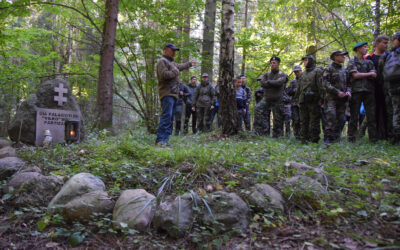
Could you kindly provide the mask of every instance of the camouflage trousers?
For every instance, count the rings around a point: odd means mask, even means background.
[[[300,129],[300,120],[299,107],[296,105],[292,105],[291,107],[291,111],[292,127],[293,133],[296,138],[299,139]]]
[[[290,136],[290,123],[292,114],[291,113],[291,104],[284,103],[284,121],[283,125],[284,129],[283,129],[285,133],[285,136]]]
[[[396,95],[391,95],[391,100],[393,113],[392,120],[393,135],[393,139],[392,143],[398,144],[399,142],[400,144],[400,94],[394,94]]]
[[[344,121],[346,106],[346,101],[344,100],[326,99],[324,105],[324,109],[326,120],[325,129],[324,131],[325,135],[325,139],[328,139],[330,142],[334,142],[340,140],[341,133],[341,129],[343,125]]]
[[[211,127],[211,112],[210,107],[198,107],[196,108],[197,124],[197,130],[201,132],[206,132],[210,131]]]
[[[358,127],[360,111],[361,104],[363,101],[365,107],[367,122],[369,140],[374,143],[377,139],[376,132],[377,131],[376,127],[375,104],[375,96],[373,92],[358,92],[352,94],[352,97],[350,101],[350,120],[348,130],[348,137],[349,141],[353,142],[359,137],[358,132]]]
[[[273,116],[273,137],[276,138],[282,136],[283,132],[284,109],[283,104],[280,100],[278,101],[268,101],[264,98],[256,105],[255,110],[254,124],[253,125],[255,132],[259,135],[269,136],[270,132],[270,115],[272,110]]]
[[[320,106],[316,103],[302,103],[299,109],[300,117],[300,136],[299,136],[301,141],[304,142],[310,141],[311,142],[318,143],[318,142],[320,138],[320,125],[321,115]]]

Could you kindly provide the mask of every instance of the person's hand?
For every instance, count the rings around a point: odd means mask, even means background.
[[[347,91],[346,94],[346,96],[348,96],[349,100],[352,96],[351,92]]]
[[[180,91],[179,93],[182,97],[184,95],[183,91]]]
[[[376,72],[370,72],[370,76],[373,78],[376,78],[377,76]]]
[[[243,114],[245,117],[246,113],[246,109],[243,109]]]
[[[343,98],[347,96],[346,93],[340,91],[338,94],[339,99],[340,98]]]
[[[320,99],[318,102],[319,106],[323,107],[321,106],[323,106],[323,101]]]
[[[215,106],[211,105],[210,110],[214,109],[214,107]]]
[[[195,107],[192,107],[192,111],[196,111]]]
[[[198,64],[194,61],[190,61],[192,67],[196,66]]]

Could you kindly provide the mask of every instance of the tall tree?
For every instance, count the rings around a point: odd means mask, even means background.
[[[100,55],[100,61],[98,85],[97,101],[98,117],[99,115],[98,127],[101,129],[112,127],[112,121],[113,109],[112,105],[113,101],[113,89],[114,77],[113,73],[114,57],[116,31],[118,20],[118,0],[106,0],[105,19],[103,30],[103,37]]]
[[[373,34],[375,40],[380,34],[381,13],[381,0],[376,0],[375,5],[375,26],[374,32]]]
[[[201,74],[206,73],[209,75],[209,79],[212,80],[213,78],[213,66],[214,44],[215,23],[216,13],[216,6],[217,0],[207,0],[205,5],[204,26],[203,34],[202,51],[202,55]]]
[[[221,105],[222,134],[233,135],[238,133],[237,124],[237,112],[235,86],[233,82],[234,74],[234,41],[235,43],[234,34],[234,10],[235,0],[222,0],[222,20],[221,28],[222,34],[221,34],[219,66],[220,72],[219,78],[220,80],[220,96],[219,100]]]
[[[245,0],[245,9],[244,24],[244,28],[247,28],[248,26],[248,6],[249,0]],[[246,62],[246,48],[244,45],[243,49],[242,62],[242,66],[241,73],[244,74],[245,74]]]

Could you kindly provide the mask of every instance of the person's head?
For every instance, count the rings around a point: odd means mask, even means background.
[[[246,82],[246,77],[243,73],[240,77],[242,85],[243,86],[245,86]]]
[[[362,56],[366,55],[368,51],[368,43],[366,42],[361,42],[357,43],[353,48],[353,51],[356,52],[357,55]]]
[[[302,58],[302,59],[305,67],[308,68],[313,68],[315,66],[316,62],[315,58],[313,58],[315,57],[311,55],[307,55]]]
[[[202,76],[202,82],[208,82],[208,74],[207,73],[203,73]]]
[[[396,49],[400,47],[400,32],[396,32],[392,37],[392,43],[391,45],[392,49]]]
[[[302,70],[301,66],[300,65],[296,65],[293,69],[294,75],[295,73],[296,78],[299,78],[301,76]]]
[[[377,37],[374,42],[376,50],[377,51],[382,53],[386,52],[388,47],[389,37],[384,35],[381,35]]]
[[[194,76],[192,76],[191,79],[191,83],[192,85],[196,85],[197,81],[197,78]]]
[[[174,58],[176,50],[177,51],[179,51],[179,48],[175,46],[175,45],[171,43],[167,43],[164,47],[164,55],[166,55],[172,58]]]
[[[234,83],[235,87],[238,88],[242,86],[242,81],[240,77],[236,77],[238,78],[235,78]]]
[[[344,63],[345,59],[345,55],[348,55],[348,52],[344,52],[344,51],[337,50],[337,51],[332,52],[330,56],[330,59],[336,63],[340,64]]]
[[[279,69],[280,64],[281,60],[278,56],[272,56],[270,60],[270,63],[271,71],[278,71]]]

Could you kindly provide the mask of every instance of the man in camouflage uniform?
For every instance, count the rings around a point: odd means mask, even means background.
[[[299,80],[299,85],[294,98],[298,101],[300,108],[300,140],[304,143],[308,141],[318,143],[319,139],[320,131],[320,125],[321,113],[320,109],[322,102],[323,97],[322,70],[316,67],[316,62],[314,56],[310,55],[306,55],[303,59],[304,64],[306,69],[302,74]]]
[[[244,119],[245,126],[247,131],[250,131],[251,129],[251,123],[250,108],[249,110],[251,100],[252,98],[252,93],[250,87],[246,85],[246,77],[243,73],[240,77],[241,81],[241,86],[246,92],[246,113]]]
[[[350,79],[351,94],[350,109],[351,116],[350,119],[348,133],[348,138],[350,142],[354,142],[358,137],[358,124],[361,104],[363,101],[366,112],[368,131],[369,139],[372,143],[377,141],[376,117],[375,114],[376,107],[375,106],[375,98],[374,89],[375,91],[374,80],[377,75],[372,61],[363,58],[368,52],[367,42],[359,42],[352,48],[356,53],[355,57],[349,61],[347,69]]]
[[[390,98],[393,115],[390,117],[389,122],[392,122],[393,134],[393,139],[391,142],[394,144],[400,144],[400,78],[396,78],[388,79],[389,76],[385,73],[389,65],[399,64],[400,57],[400,32],[396,32],[392,38],[392,49],[390,53],[386,57],[384,69],[385,85],[389,91]]]
[[[346,107],[346,103],[347,99],[351,96],[350,89],[347,85],[347,81],[346,76],[347,76],[346,69],[342,66],[345,60],[344,56],[349,54],[346,52],[338,51],[334,51],[330,57],[333,62],[325,69],[323,76],[323,82],[326,92],[325,100],[324,105],[324,110],[326,118],[326,122],[324,143],[329,144],[338,141],[340,138],[341,131],[341,127],[344,122],[345,113]]]
[[[208,74],[204,73],[202,76],[202,80],[200,85],[196,89],[193,99],[193,105],[192,110],[197,112],[197,119],[198,123],[197,126],[197,130],[202,132],[206,132],[210,131],[211,127],[211,111],[214,107],[216,102],[216,98],[214,89],[208,79]]]
[[[282,136],[283,132],[283,104],[281,100],[285,85],[288,81],[288,76],[278,69],[281,61],[279,57],[273,56],[270,60],[271,71],[263,75],[260,82],[261,86],[265,90],[263,99],[256,105],[255,110],[255,115],[254,126],[255,132],[259,135],[269,135],[269,129],[270,131],[269,123],[270,121],[269,110],[272,110],[273,114],[273,137],[276,138]]]
[[[302,68],[298,65],[296,65],[293,69],[293,71],[296,77],[295,79],[291,81],[289,87],[288,87],[286,92],[291,98],[291,112],[292,128],[294,136],[298,139],[299,139],[300,127],[300,119],[298,102],[299,101],[294,98],[296,91],[298,87],[298,82],[300,77],[302,73]]]

